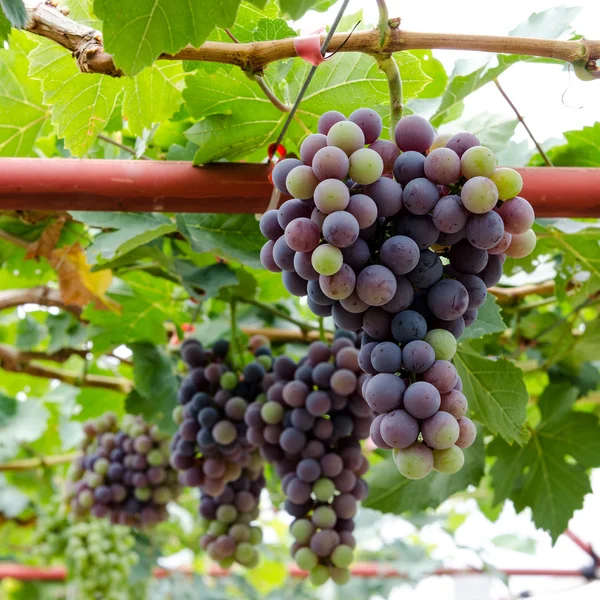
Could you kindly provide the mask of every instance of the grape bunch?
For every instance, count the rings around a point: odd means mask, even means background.
[[[112,523],[133,526],[151,526],[168,518],[166,506],[169,501],[176,499],[180,491],[177,472],[169,466],[169,437],[161,432],[157,426],[148,424],[139,416],[125,415],[120,430],[115,414],[108,412],[100,418],[84,423],[85,438],[82,444],[83,455],[74,461],[69,469],[66,497],[75,516],[91,515],[98,518],[109,517]]]
[[[361,452],[360,440],[368,438],[373,414],[360,392],[365,375],[361,374],[358,362],[359,353],[353,341],[357,337],[351,333],[339,331],[330,347],[322,342],[314,342],[309,346],[307,356],[297,364],[290,357],[280,356],[274,360],[274,383],[266,390],[266,401],[251,404],[245,416],[248,427],[248,438],[258,446],[263,457],[275,465],[275,470],[282,479],[282,487],[286,497],[285,510],[296,519],[290,527],[294,540],[292,554],[300,568],[309,571],[311,580],[319,586],[331,578],[338,583],[345,583],[350,575],[348,567],[352,560],[355,541],[352,534],[358,502],[367,496],[368,486],[362,478],[368,470],[368,462]]]
[[[261,251],[262,264],[270,271],[282,273],[283,284],[292,295],[308,297],[308,305],[317,316],[332,316],[339,328],[364,331],[375,340],[401,342],[403,323],[417,311],[429,329],[444,328],[458,337],[475,320],[489,288],[499,281],[506,256],[521,258],[533,251],[536,239],[531,227],[535,216],[531,205],[519,195],[523,183],[518,171],[498,167],[495,155],[470,133],[437,137],[429,122],[415,114],[401,119],[395,128],[395,143],[378,138],[382,130],[381,118],[374,110],[359,109],[347,118],[333,110],[320,117],[317,134],[309,135],[300,146],[301,159],[289,158],[277,163],[271,175],[276,189],[295,197],[263,215],[259,226],[267,240]]]
[[[361,108],[348,117],[332,110],[319,119],[319,133],[308,136],[300,147],[300,159],[285,159],[276,164],[271,176],[276,189],[295,197],[263,215],[259,228],[268,240],[262,248],[261,259],[266,269],[281,273],[285,287],[293,295],[308,296],[308,305],[317,316],[331,316],[338,327],[363,331],[360,365],[369,376],[362,389],[368,404],[378,413],[370,434],[378,447],[395,449],[394,456],[400,472],[410,478],[422,478],[433,469],[446,473],[456,472],[464,462],[462,450],[474,442],[476,429],[466,415],[467,401],[461,391],[462,384],[451,361],[456,349],[456,341],[476,320],[490,288],[499,282],[506,257],[521,258],[533,251],[537,237],[531,228],[535,216],[532,206],[521,196],[522,178],[514,169],[498,167],[495,155],[472,134],[464,132],[452,136],[436,135],[429,122],[415,114],[401,119],[395,129],[395,143],[379,139],[383,127],[377,112]]]
[[[134,549],[135,539],[130,529],[125,526],[110,524],[106,519],[85,521],[73,523],[59,510],[43,516],[39,519],[33,541],[33,546],[45,562],[49,563],[56,559],[64,560],[68,568],[68,582],[76,591],[76,597],[82,600],[129,600],[132,596],[129,580],[132,569],[139,559]]]
[[[191,487],[200,487],[203,493],[215,497],[224,493],[227,484],[239,479],[243,468],[250,464],[253,445],[247,438],[247,427],[244,418],[248,405],[262,393],[265,385],[272,377],[267,373],[272,361],[270,348],[260,340],[261,345],[255,349],[256,360],[245,366],[242,380],[228,365],[226,361],[230,343],[224,340],[216,341],[211,350],[204,349],[198,340],[190,338],[182,344],[181,355],[190,370],[179,390],[179,405],[174,412],[174,418],[179,427],[171,442],[171,465],[181,472],[180,479],[183,485]]]
[[[201,546],[213,560],[218,561],[222,568],[229,568],[236,562],[245,567],[252,568],[258,565],[259,556],[255,546],[262,542],[262,530],[251,523],[259,517],[259,500],[266,483],[263,470],[263,461],[258,452],[253,452],[248,466],[244,468],[240,476],[234,481],[227,483],[223,492],[215,497],[202,493],[199,511],[203,521],[203,525],[206,532],[201,539]]]

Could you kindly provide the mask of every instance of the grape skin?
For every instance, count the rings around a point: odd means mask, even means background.
[[[365,148],[361,148],[353,153],[350,157],[349,175],[352,180],[361,185],[368,185],[373,183],[381,177],[384,168],[383,161],[376,151]]]
[[[347,187],[343,182],[336,179],[326,179],[318,184],[314,190],[314,199],[316,207],[323,213],[328,215],[336,211],[344,211],[349,203],[350,197],[349,191]]]
[[[376,345],[373,349],[371,355],[371,363],[376,371],[380,373],[395,373],[399,372],[402,366],[402,351],[397,344],[390,342],[383,342]]]
[[[365,135],[359,126],[350,121],[340,121],[332,126],[327,134],[327,139],[328,145],[337,147],[344,151],[349,157],[356,151],[364,147],[365,143]]]
[[[498,213],[491,211],[484,214],[471,216],[468,221],[465,229],[466,237],[470,244],[476,248],[485,250],[495,247],[500,241],[504,233],[504,224],[502,219]]]
[[[360,299],[370,306],[380,306],[390,301],[393,297],[397,288],[397,283],[394,274],[387,268],[381,265],[374,265],[364,268],[357,277],[356,288],[357,293]]]
[[[391,326],[393,338],[400,344],[406,344],[412,341],[423,339],[427,332],[427,323],[421,314],[412,310],[406,310],[399,313],[393,318]]]
[[[455,152],[448,148],[437,148],[429,152],[424,164],[424,169],[426,177],[431,181],[437,184],[449,185],[455,183],[458,179],[461,173],[461,160]]]
[[[414,340],[405,345],[402,351],[402,359],[404,367],[409,371],[415,373],[423,373],[432,366],[435,361],[435,352],[433,349],[427,342],[419,340]]]
[[[425,177],[425,172],[424,168],[425,158],[420,152],[410,151],[402,153],[396,160],[394,164],[393,171],[394,176],[397,182],[403,186],[405,186],[414,179]]]
[[[461,200],[466,209],[475,214],[482,214],[488,212],[494,208],[498,201],[498,190],[494,183],[488,178],[480,176],[476,176],[467,181],[464,185],[461,192]]]
[[[327,146],[327,139],[326,135],[319,133],[315,134],[312,134],[305,138],[300,147],[300,157],[304,164],[311,166],[315,155],[319,150]]]
[[[377,373],[369,382],[366,387],[365,394],[365,399],[371,408],[378,413],[387,413],[396,409],[402,405],[402,401],[406,388],[404,382],[393,374],[389,373]]]
[[[378,212],[377,206],[371,198],[363,194],[356,194],[351,197],[348,205],[346,209],[356,219],[360,229],[364,229],[372,225],[377,220]]]
[[[348,212],[342,211],[337,211],[327,216],[324,221],[322,229],[325,240],[338,248],[345,248],[352,245],[358,239],[359,231],[359,225],[355,217]]]
[[[512,258],[523,258],[532,253],[536,245],[536,236],[534,231],[530,229],[523,234],[513,234],[511,242],[506,251],[506,255]]]
[[[458,419],[459,429],[459,436],[456,444],[459,448],[464,449],[468,448],[472,445],[476,438],[477,432],[476,428],[474,424],[470,419],[465,416]]]
[[[458,377],[455,367],[450,362],[442,360],[438,360],[424,373],[423,380],[435,386],[441,394],[446,393],[453,389],[456,384]]]
[[[397,146],[404,152],[413,150],[421,153],[425,153],[431,145],[435,136],[433,128],[426,119],[417,115],[410,115],[400,120],[397,124],[394,133]]]
[[[373,183],[365,187],[364,192],[367,196],[371,197],[377,206],[379,216],[384,217],[390,217],[398,213],[401,209],[403,205],[403,190],[402,186],[392,179],[387,177],[382,177]]]
[[[498,212],[503,221],[505,230],[509,233],[519,235],[525,234],[532,227],[535,217],[533,209],[530,203],[526,200],[517,196],[503,203]]]
[[[439,318],[447,321],[455,319],[463,315],[469,306],[469,295],[466,288],[459,281],[450,279],[444,279],[435,284],[431,289],[428,295],[428,301],[429,307],[434,315]]]
[[[447,474],[453,474],[459,471],[464,464],[464,455],[459,447],[454,445],[446,449],[433,449],[434,469],[439,472]]]
[[[403,194],[403,204],[412,214],[419,215],[423,215],[429,213],[434,208],[440,197],[439,191],[436,185],[427,178],[418,178],[411,181],[405,186]]]
[[[415,442],[419,433],[419,425],[416,419],[404,410],[400,409],[387,413],[380,423],[381,435],[384,441],[393,448],[406,448]]]
[[[435,226],[440,232],[449,234],[456,233],[465,228],[469,215],[468,211],[464,207],[458,195],[449,195],[441,198],[434,207],[432,214],[432,219]]]
[[[437,412],[432,416],[424,420],[421,429],[424,442],[433,449],[442,450],[452,447],[458,439],[460,431],[459,425],[456,419],[448,413],[444,412]]]
[[[400,473],[407,478],[413,480],[423,479],[433,470],[434,464],[434,459],[433,452],[424,444],[420,442],[415,442],[406,448],[397,450],[394,457],[394,461]]]
[[[320,134],[327,135],[332,126],[337,123],[341,121],[345,121],[346,119],[345,115],[338,111],[333,110],[323,113],[319,119],[318,124],[318,131]]]
[[[272,180],[275,187],[281,192],[285,194],[292,195],[287,188],[286,181],[288,175],[295,167],[304,165],[303,164],[302,160],[290,158],[279,161],[275,166],[272,172]]]
[[[324,294],[330,298],[336,300],[341,300],[349,297],[354,291],[356,283],[356,276],[354,272],[348,265],[342,264],[340,270],[333,275],[329,276],[319,275],[319,284]]]
[[[383,173],[386,174],[391,174],[393,171],[394,164],[400,153],[400,151],[394,143],[387,140],[377,140],[369,145],[369,148],[377,152],[382,158],[384,166]]]
[[[319,181],[315,175],[311,167],[304,165],[296,167],[289,172],[286,179],[286,184],[288,192],[297,199],[303,200],[312,198]]]
[[[370,109],[362,108],[354,111],[347,119],[358,125],[361,129],[365,137],[365,143],[368,144],[374,143],[380,136],[383,128],[382,120],[378,113]]]
[[[416,288],[427,289],[431,287],[440,280],[443,274],[443,266],[440,259],[435,253],[430,250],[421,250],[419,261],[414,269],[407,276],[409,280]]]
[[[317,224],[308,218],[296,218],[289,223],[285,230],[285,240],[288,246],[296,252],[311,252],[319,245],[320,239],[320,233]]]
[[[404,395],[404,407],[407,412],[417,419],[426,419],[433,416],[440,409],[441,401],[441,397],[439,391],[432,385],[423,381],[412,383],[408,388]]]
[[[380,262],[397,275],[405,275],[414,269],[418,264],[420,257],[419,247],[411,238],[404,236],[394,236],[385,241],[382,246],[380,252]]]

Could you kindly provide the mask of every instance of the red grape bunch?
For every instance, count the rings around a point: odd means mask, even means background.
[[[266,484],[263,469],[263,462],[258,452],[253,452],[249,466],[245,467],[237,480],[228,483],[221,494],[215,497],[203,493],[200,504],[200,513],[206,533],[201,538],[201,546],[213,560],[218,561],[222,568],[228,568],[236,562],[245,567],[252,568],[258,565],[259,556],[255,546],[262,542],[262,530],[251,523],[259,517],[259,503],[260,495]]]
[[[169,466],[169,437],[160,432],[157,426],[148,424],[139,416],[125,415],[120,429],[114,413],[105,413],[102,417],[84,424],[85,439],[82,444],[83,455],[72,463],[69,472],[66,496],[74,516],[81,516],[91,513],[95,518],[109,517],[114,524],[151,526],[168,518],[166,507],[168,502],[177,498],[180,491],[177,472]]]
[[[275,470],[282,479],[282,487],[286,497],[285,510],[295,518],[290,530],[294,539],[292,554],[298,565],[309,572],[312,582],[320,586],[331,577],[336,583],[345,583],[349,577],[348,567],[352,560],[355,541],[352,534],[358,502],[367,496],[368,486],[362,478],[368,470],[368,462],[361,452],[360,441],[368,437],[373,414],[360,392],[364,375],[360,371],[354,333],[338,331],[332,345],[314,341],[309,347],[307,356],[297,364],[288,357],[280,356],[274,362],[275,381],[266,391],[266,402],[251,403],[245,416],[248,427],[248,439],[258,446],[263,457],[275,465]]]
[[[398,469],[408,477],[422,478],[433,468],[449,474],[460,468],[464,459],[461,451],[472,443],[476,429],[465,415],[467,406],[452,359],[458,337],[477,320],[478,311],[487,299],[487,289],[499,283],[506,257],[521,258],[532,252],[536,243],[533,207],[521,196],[522,178],[514,169],[498,167],[495,155],[472,134],[463,132],[452,136],[436,135],[428,121],[414,114],[401,119],[395,129],[395,143],[379,139],[383,125],[375,110],[359,109],[348,118],[334,110],[320,117],[317,134],[309,135],[300,146],[300,159],[285,159],[276,164],[271,176],[276,189],[295,197],[263,215],[259,228],[268,240],[262,248],[261,259],[266,269],[282,273],[284,286],[292,295],[308,296],[308,305],[317,316],[330,316],[341,329],[362,330],[361,366],[373,377],[364,385],[365,398],[380,415],[373,424],[372,437],[379,446],[395,448]]]
[[[181,354],[190,371],[182,383],[179,392],[180,405],[174,410],[174,418],[180,427],[171,442],[171,465],[181,472],[180,478],[183,485],[191,487],[201,487],[203,493],[216,497],[223,493],[227,484],[239,478],[243,468],[250,464],[253,445],[246,439],[247,427],[243,419],[248,406],[262,393],[264,386],[273,378],[267,372],[271,365],[270,349],[264,345],[256,349],[256,360],[245,366],[242,379],[228,365],[226,361],[230,343],[224,340],[217,341],[210,350],[204,349],[198,340],[190,338],[182,344]]]

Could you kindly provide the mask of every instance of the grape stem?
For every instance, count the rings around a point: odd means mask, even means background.
[[[1,463],[0,464],[0,472],[15,471],[26,471],[44,467],[45,468],[70,463],[81,455],[80,451],[66,454],[49,456],[39,456],[34,458],[18,459]]]
[[[239,363],[238,367],[243,370],[244,364],[244,352],[239,339],[239,331],[237,323],[237,298],[231,298],[230,303],[230,320],[231,336],[232,342],[238,357]]]
[[[389,29],[389,14],[387,6],[385,0],[376,0],[378,8],[379,14],[379,19],[377,27],[379,31],[380,35],[380,44],[382,47],[384,46]]]
[[[496,77],[493,81],[500,93],[509,105],[515,114],[518,120],[523,126],[539,152],[546,165],[550,167],[554,166],[551,160],[535,137],[533,133],[516,107],[500,84]]]
[[[277,97],[263,77],[263,76],[257,73],[249,74],[251,79],[256,82],[266,96],[276,108],[282,112],[287,113],[291,112],[291,107],[283,102]]]
[[[133,156],[137,158],[137,154],[136,150],[109,137],[102,134],[98,134],[98,139],[112,145]],[[154,160],[144,154],[143,154],[138,158],[141,160]]]
[[[326,342],[326,334],[324,324],[324,320],[323,316],[318,318],[319,328],[319,338],[321,342]]]
[[[403,103],[402,82],[399,69],[393,55],[387,55],[383,57],[380,56],[376,58],[380,70],[386,75],[390,94],[390,139],[394,140],[394,134],[396,125],[403,115]]]
[[[309,343],[313,341],[319,341],[321,338],[319,332],[315,331],[309,331],[305,333],[294,329],[248,327],[245,326],[240,329],[251,338],[254,335],[262,335],[266,337],[273,343]],[[333,333],[325,331],[325,341],[331,342],[333,338]]]

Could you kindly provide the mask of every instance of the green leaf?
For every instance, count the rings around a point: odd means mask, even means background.
[[[27,11],[25,6],[23,0],[0,0],[0,8],[13,27],[21,29],[27,24],[28,18]]]
[[[506,325],[503,320],[501,315],[500,308],[492,295],[488,293],[485,303],[479,309],[477,319],[470,327],[466,328],[464,333],[461,337],[460,342],[464,341],[479,338],[489,334],[501,332],[506,330]]]
[[[175,269],[182,279],[184,285],[190,286],[194,289],[201,289],[205,292],[205,297],[214,297],[218,295],[221,288],[228,286],[235,285],[238,280],[236,276],[236,272],[228,265],[223,263],[217,263],[203,268],[199,268],[189,261],[175,260]]]
[[[15,345],[20,350],[32,350],[42,342],[48,333],[47,328],[29,314],[26,314],[25,318],[19,320],[17,328],[17,337]]]
[[[174,321],[177,325],[185,319],[182,309],[185,298],[180,296],[181,289],[165,279],[155,277],[139,270],[126,275],[111,289],[109,296],[120,305],[121,311],[100,310],[88,305],[81,316],[95,326],[90,338],[94,345],[94,351],[99,352],[122,345],[138,341],[144,341],[160,344],[164,343],[166,334],[164,327],[164,321]]]
[[[0,426],[4,426],[7,422],[7,420],[14,416],[16,414],[17,410],[18,401],[15,399],[1,392],[0,393]]]
[[[91,388],[85,387],[79,390],[77,401],[81,407],[81,411],[74,417],[79,421],[85,421],[99,416],[110,410],[115,412],[119,418],[125,414],[125,397],[123,393],[112,390]]]
[[[129,346],[133,353],[135,389],[126,399],[126,408],[128,413],[135,414],[140,414],[148,421],[158,425],[164,432],[172,432],[177,428],[171,417],[173,409],[177,406],[178,381],[173,371],[173,367],[170,359],[165,353],[163,349],[148,343],[134,343]]]
[[[39,400],[29,400],[22,402],[18,402],[16,412],[12,415],[8,416],[0,422],[0,459],[3,460],[12,458],[16,455],[22,443],[32,443],[41,437],[46,429],[50,413]]]
[[[491,541],[495,546],[518,552],[529,554],[535,554],[537,545],[535,539],[531,538],[524,538],[520,536],[509,534],[504,534],[493,537]]]
[[[326,10],[335,4],[336,0],[280,0],[281,10],[292,19],[297,20],[301,18],[308,10],[313,10],[321,12]]]
[[[0,49],[0,156],[27,156],[31,154],[36,139],[50,114],[44,104],[40,83],[27,77],[28,62],[27,55],[34,45],[22,32],[13,32],[10,38],[8,50]]]
[[[508,498],[512,499],[519,512],[529,505],[535,525],[548,531],[554,541],[562,534],[574,512],[583,506],[583,497],[592,491],[586,469],[600,466],[600,431],[597,416],[572,411],[571,406],[578,396],[577,388],[564,384],[548,386],[539,400],[539,406],[542,417],[538,427],[532,432],[529,443],[522,447],[510,446],[498,438],[489,446],[490,453],[497,458],[491,471],[496,503]]]
[[[0,42],[7,41],[11,31],[11,27],[10,23],[3,13],[0,10]]]
[[[116,64],[129,75],[135,75],[155,61],[161,53],[175,54],[188,44],[198,48],[206,40],[215,26],[227,28],[234,24],[240,0],[221,0],[217,2],[175,2],[171,0],[139,0],[135,2],[123,2],[119,0],[94,0],[95,13],[103,20],[103,36],[106,49],[113,55]]]
[[[501,435],[508,443],[516,442],[523,445],[528,439],[529,435],[525,425],[528,396],[523,380],[523,372],[506,359],[490,360],[462,346],[454,357],[454,363],[463,382],[463,392],[469,401],[470,409],[474,419],[485,426],[492,433]]]
[[[102,233],[94,237],[92,245],[87,249],[88,260],[93,264],[100,258],[107,260],[124,255],[132,250],[166,234],[176,231],[177,227],[168,217],[160,213],[125,213],[70,211],[73,218],[92,227],[116,230],[106,233]]]
[[[520,24],[508,34],[514,36],[534,38],[542,38],[557,39],[563,37],[572,35],[573,30],[570,24],[581,12],[581,7],[570,7],[563,5],[551,8],[538,13],[534,13],[524,22]]]
[[[4,518],[9,519],[18,517],[27,507],[30,502],[29,497],[21,491],[15,486],[7,484],[4,473],[0,479],[0,512]]]
[[[297,36],[296,32],[289,26],[285,20],[281,19],[261,19],[257,25],[253,32],[253,41],[267,41],[283,39]]]
[[[423,72],[430,78],[430,82],[418,93],[418,98],[436,98],[442,95],[445,90],[448,80],[448,76],[443,65],[439,60],[435,58],[431,50],[412,50],[406,53],[414,56],[418,58],[420,62],[420,66]]]
[[[593,126],[584,126],[582,130],[576,130],[568,131],[563,134],[567,141],[566,144],[553,147],[547,153],[554,166],[592,167],[600,167],[600,154],[597,149],[600,145],[600,122],[596,122]],[[546,165],[543,160],[538,154],[533,161],[535,165],[540,166]]]
[[[139,136],[143,134],[144,129],[167,120],[176,112],[180,105],[185,73],[180,62],[166,62],[159,65],[155,64],[143,71],[137,77],[124,79],[124,87],[123,114],[127,121],[128,129],[134,134]]]
[[[177,219],[178,229],[190,242],[195,252],[211,252],[222,258],[235,260],[256,268],[261,268],[259,256],[260,250],[264,243],[264,239],[258,227],[258,223],[253,215],[205,214],[178,214]]]
[[[46,321],[46,325],[50,339],[48,345],[47,351],[50,353],[55,352],[63,348],[79,348],[87,339],[88,332],[86,326],[69,313],[65,311],[55,314],[48,314]]]
[[[435,508],[453,494],[464,489],[470,485],[477,486],[484,472],[484,464],[483,437],[480,431],[477,440],[469,449],[465,450],[465,463],[462,469],[454,475],[449,475],[433,472],[422,480],[409,480],[400,474],[391,456],[371,467],[366,477],[370,490],[367,499],[363,502],[363,506],[386,513],[401,514],[407,511],[421,511],[427,508]]]
[[[82,156],[89,150],[98,135],[103,129],[112,114],[122,90],[123,84],[117,79],[97,74],[82,74],[71,54],[60,46],[50,40],[43,40],[30,54],[30,78],[40,81],[44,95],[44,103],[52,107],[52,122],[56,126],[59,136],[64,138],[66,147],[77,156]]]

